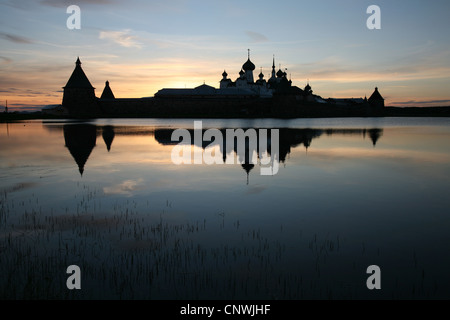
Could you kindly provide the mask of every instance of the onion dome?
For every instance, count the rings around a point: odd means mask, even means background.
[[[241,69],[241,71],[239,73],[240,76],[244,75],[245,72]]]
[[[243,70],[247,71],[251,71],[255,70],[255,66],[250,60],[249,58],[243,65],[243,67],[242,65]]]
[[[259,76],[260,79],[263,79],[264,75],[262,72],[262,66],[261,69]]]
[[[223,71],[222,75],[225,79],[228,75],[224,69],[224,73]]]
[[[277,77],[283,77],[284,73],[280,68],[277,73],[276,72]]]
[[[243,69],[243,70],[247,71],[251,71],[255,70],[255,66],[250,60],[250,48],[248,51],[248,60],[244,63],[242,67]]]

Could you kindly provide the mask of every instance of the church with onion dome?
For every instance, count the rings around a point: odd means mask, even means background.
[[[286,72],[280,68],[276,72],[275,61],[273,56],[270,76],[266,81],[262,68],[256,78],[256,65],[251,60],[249,49],[247,59],[235,76],[230,76],[225,69],[218,89],[205,83],[194,88],[162,88],[151,97],[135,98],[119,98],[115,96],[109,81],[105,81],[105,86],[100,97],[96,97],[94,88],[81,67],[81,60],[77,58],[74,70],[64,88],[62,104],[53,109],[46,109],[45,113],[87,118],[104,117],[178,117],[239,118],[272,117],[292,118],[301,117],[334,116],[356,116],[381,115],[384,108],[384,100],[377,87],[369,99],[365,98],[335,99],[331,98],[325,99],[313,93],[309,81],[303,89],[293,85]]]
[[[292,86],[292,81],[287,79],[287,74],[280,69],[275,73],[275,58],[273,58],[272,71],[271,77],[267,81],[264,79],[264,75],[261,68],[260,72],[256,81],[254,79],[255,64],[250,60],[250,50],[248,50],[248,59],[242,66],[235,81],[233,81],[228,77],[228,73],[224,70],[220,84],[220,90],[233,90],[233,88],[245,89],[263,98],[272,97],[276,89],[281,86],[289,87]]]
[[[271,76],[268,80],[264,79],[264,75],[261,67],[257,80],[255,82],[255,78],[254,72],[256,68],[254,63],[250,60],[250,50],[248,50],[248,58],[243,64],[234,81],[230,78],[226,70],[223,71],[219,88],[215,88],[211,86],[204,84],[194,88],[187,88],[181,89],[173,88],[165,88],[158,91],[154,97],[164,97],[166,98],[180,96],[188,97],[201,96],[232,97],[247,97],[272,98],[278,92],[291,93],[300,96],[305,99],[311,99],[312,97],[307,97],[308,93],[312,93],[312,91],[305,91],[292,85],[292,81],[288,80],[286,72],[279,69],[276,73],[275,64],[275,58],[273,56]]]

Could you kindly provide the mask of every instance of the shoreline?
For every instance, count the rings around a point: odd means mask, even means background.
[[[311,108],[299,109],[294,115],[286,116],[237,114],[233,115],[219,114],[210,114],[206,115],[185,113],[181,114],[134,114],[108,115],[77,117],[66,115],[58,115],[48,114],[42,111],[30,112],[16,112],[0,113],[0,122],[5,122],[26,120],[53,119],[94,119],[98,118],[123,119],[128,119],[132,118],[141,119],[151,118],[156,119],[203,119],[255,119],[263,118],[286,119],[317,118],[341,118],[350,117],[348,118],[363,117],[367,118],[372,117],[450,117],[450,106],[444,106],[440,107],[386,107],[381,110],[377,110],[372,112],[366,112],[357,109],[353,110],[343,110],[338,108],[323,110],[319,108]]]

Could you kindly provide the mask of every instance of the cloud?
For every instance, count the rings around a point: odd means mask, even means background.
[[[5,88],[1,88],[0,91],[2,93],[13,93],[18,91],[18,89],[16,88],[11,88],[7,89]]]
[[[0,55],[0,60],[2,60],[1,64],[8,64],[12,62],[13,60],[7,57],[1,56]]]
[[[34,43],[34,41],[25,37],[14,35],[2,32],[0,32],[0,38],[16,43],[25,44],[29,44]]]
[[[446,78],[450,72],[450,67],[446,66],[425,64],[423,63],[410,66],[404,65],[391,65],[375,69],[371,66],[359,66],[353,65],[348,61],[335,59],[331,57],[326,59],[320,60],[310,63],[294,64],[291,69],[298,70],[303,70],[303,74],[307,75],[309,79],[313,79],[316,81],[330,81],[343,83],[344,82],[384,81],[388,78],[392,81],[399,81],[420,80]]]
[[[103,190],[105,194],[120,194],[128,196],[131,196],[134,190],[135,191],[143,188],[143,180],[141,177],[140,179],[134,180],[126,180],[119,184],[108,187],[104,187]]]
[[[21,112],[27,111],[29,112],[40,111],[47,105],[43,104],[33,104],[13,103],[8,103],[8,107],[10,112],[18,111]]]
[[[34,3],[27,0],[5,0],[0,2],[0,5],[2,5],[17,9],[27,11],[33,11],[34,9]]]
[[[9,88],[6,88],[0,89],[0,92],[5,93],[9,93],[13,94],[18,97],[22,96],[33,97],[42,95],[46,95],[50,94],[46,91],[42,90],[23,89],[11,88],[13,87]]]
[[[265,186],[251,186],[246,192],[245,194],[249,195],[262,193],[263,191],[267,189],[267,187]]]
[[[435,105],[444,104],[450,104],[450,99],[446,99],[448,100],[413,100],[398,102],[393,102],[390,104],[401,105],[426,105],[431,104]]]
[[[127,30],[119,31],[100,31],[99,38],[100,39],[106,39],[114,42],[124,47],[130,48],[131,47],[140,48],[143,46],[138,42],[136,41],[137,37],[135,36],[130,35],[131,30],[129,29],[125,29]]]
[[[250,31],[246,31],[247,36],[251,39],[252,42],[264,42],[268,41],[268,38],[264,35],[256,32]]]
[[[81,6],[90,5],[108,5],[113,4],[116,2],[113,0],[79,0],[75,1],[71,0],[43,0],[39,2],[43,5],[54,7],[67,7],[71,5],[75,4],[81,7]]]

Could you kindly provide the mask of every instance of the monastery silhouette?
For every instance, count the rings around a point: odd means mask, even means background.
[[[234,82],[228,78],[228,74],[224,69],[219,89],[205,84],[192,88],[164,88],[155,93],[154,97],[140,98],[116,98],[107,80],[100,98],[96,97],[94,88],[81,67],[81,60],[77,58],[73,72],[65,86],[63,95],[62,104],[52,109],[45,109],[46,113],[58,114],[84,118],[109,117],[179,117],[224,118],[273,117],[287,118],[317,116],[356,116],[377,115],[384,109],[384,100],[376,87],[370,98],[326,99],[314,94],[309,82],[303,89],[292,85],[292,81],[287,78],[287,73],[280,68],[276,72],[275,63],[275,57],[273,57],[271,75],[269,79],[265,81],[262,69],[255,82],[253,73],[255,66],[251,60],[249,50],[247,59],[242,66],[238,76]]]

